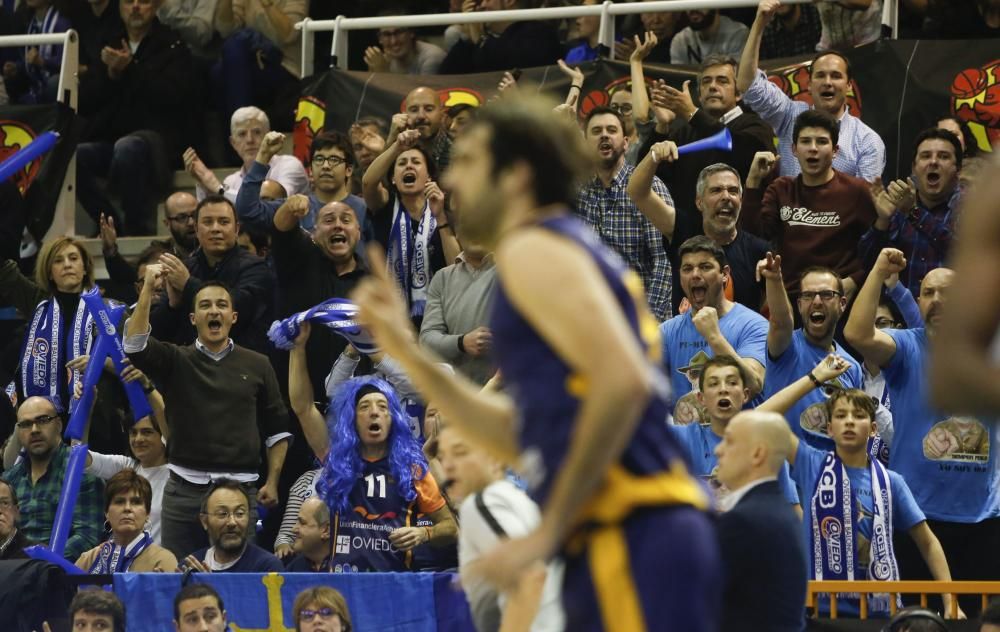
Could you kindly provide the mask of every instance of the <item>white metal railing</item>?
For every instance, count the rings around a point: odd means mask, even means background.
[[[78,106],[79,68],[79,35],[72,29],[62,33],[0,36],[0,48],[27,46],[62,45],[62,56],[57,94],[57,100],[69,106],[75,112]],[[56,205],[52,223],[45,237],[46,240],[56,237],[75,233],[75,169],[75,153],[67,168]]]
[[[613,60],[615,35],[615,16],[660,12],[675,12],[691,10],[756,7],[760,0],[663,0],[652,2],[636,2],[616,3],[606,0],[603,4],[583,6],[479,12],[352,18],[341,16],[331,20],[312,20],[307,18],[295,26],[302,31],[302,77],[313,74],[314,33],[332,31],[331,59],[342,69],[347,69],[347,52],[348,32],[355,30],[370,30],[385,27],[405,27],[446,26],[456,24],[480,24],[498,22],[556,20],[590,16],[600,16],[599,42],[608,48]],[[893,38],[897,35],[896,16],[898,12],[898,0],[887,0],[885,14],[893,31]],[[807,3],[812,0],[784,0],[785,4]]]

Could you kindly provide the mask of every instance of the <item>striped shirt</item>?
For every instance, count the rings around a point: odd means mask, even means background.
[[[779,163],[780,176],[797,176],[801,171],[800,166],[792,151],[793,145],[792,139],[794,123],[799,114],[811,107],[808,103],[793,100],[782,90],[768,79],[763,71],[759,70],[755,79],[743,96],[743,101],[766,122],[773,127],[779,140],[778,149],[781,159]],[[838,150],[833,159],[833,168],[845,174],[871,181],[882,175],[885,167],[885,144],[877,133],[846,110],[840,119]]]
[[[672,279],[670,263],[663,242],[663,237],[653,225],[638,209],[625,190],[635,168],[624,162],[607,189],[596,175],[582,189],[579,195],[577,212],[595,231],[608,246],[615,250],[642,279],[650,309],[661,322],[671,316],[671,299]],[[668,204],[674,204],[667,187],[658,177],[654,177],[652,190]]]

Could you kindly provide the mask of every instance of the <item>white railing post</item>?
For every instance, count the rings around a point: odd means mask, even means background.
[[[338,68],[344,70],[348,70],[348,29],[344,27],[344,22],[348,19],[342,15],[338,15],[334,22],[333,35],[331,46],[331,67],[334,59]]]
[[[614,3],[610,0],[606,0],[602,4],[602,10],[600,18],[599,35],[599,43],[607,48],[609,52],[609,59],[615,60],[614,45],[616,34],[615,18],[610,12],[610,8]]]
[[[315,32],[308,27],[312,20],[307,17],[301,23],[301,59],[300,66],[301,78],[307,77],[313,74],[314,68],[314,44]]]

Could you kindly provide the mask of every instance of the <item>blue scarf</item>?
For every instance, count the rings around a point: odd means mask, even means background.
[[[108,574],[129,572],[133,561],[153,542],[148,531],[144,531],[143,533],[126,546],[117,545],[113,540],[109,540],[102,544],[99,552],[89,570],[89,574]],[[163,569],[169,571],[174,569]]]
[[[63,410],[67,409],[60,396],[61,373],[67,362],[89,353],[92,341],[93,319],[82,297],[68,328],[64,324],[64,317],[55,296],[38,303],[22,347],[20,368],[21,391],[24,397],[43,396],[51,398]],[[79,370],[72,370],[70,384],[76,384],[81,377]]]
[[[855,580],[855,564],[857,516],[856,499],[845,467],[836,453],[831,451],[826,454],[812,498],[811,541],[812,548],[813,580]],[[873,518],[868,579],[878,581],[899,580],[899,574],[892,543],[892,491],[887,469],[876,459],[870,459],[873,506]],[[870,602],[872,611],[888,611],[888,595],[872,595]],[[852,601],[856,595],[842,595]]]
[[[427,291],[431,275],[429,256],[429,247],[430,241],[437,228],[437,222],[430,209],[429,202],[425,203],[416,234],[414,236],[409,214],[400,202],[397,195],[394,205],[392,224],[390,231],[387,263],[402,290],[410,308],[410,316],[415,317],[422,316],[425,308]]]
[[[332,298],[323,303],[279,321],[274,321],[268,331],[268,337],[278,349],[289,350],[293,348],[295,339],[299,334],[301,323],[307,320],[326,326],[349,341],[360,353],[367,355],[378,351],[369,333],[360,326],[355,319],[358,312],[357,305],[345,299]]]

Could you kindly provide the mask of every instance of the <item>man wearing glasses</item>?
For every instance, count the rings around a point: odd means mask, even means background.
[[[848,389],[862,389],[862,374],[860,364],[834,340],[834,335],[847,304],[842,280],[833,270],[823,267],[807,267],[799,277],[799,288],[796,304],[802,327],[795,329],[793,310],[782,274],[782,258],[769,252],[757,265],[757,274],[765,280],[767,303],[770,315],[767,343],[767,360],[764,384],[764,397],[769,398],[809,372],[818,362],[833,352],[850,364],[849,369],[837,378],[838,387]],[[785,415],[797,437],[820,449],[830,450],[834,448],[832,440],[826,431],[828,419],[825,401],[829,393],[828,389],[816,388],[796,402]]]
[[[49,542],[69,456],[69,449],[62,441],[63,420],[58,410],[49,399],[36,396],[25,399],[17,411],[16,433],[19,443],[26,448],[27,456],[6,471],[3,478],[9,482],[9,490],[0,484],[0,539],[8,521],[16,525],[18,518],[23,518],[23,524],[16,530],[29,540],[39,542]],[[94,476],[83,474],[64,555],[68,559],[73,560],[98,544],[101,526],[104,520],[101,485]],[[12,504],[10,509],[3,507],[5,499]]]
[[[180,564],[201,572],[257,573],[282,572],[284,567],[280,560],[270,553],[248,541],[250,514],[250,499],[244,486],[234,480],[222,478],[214,481],[204,496],[200,512],[200,521],[208,535],[210,546],[196,551],[186,557]]]
[[[338,131],[323,131],[314,138],[311,145],[308,171],[312,187],[306,193],[309,200],[309,213],[300,219],[299,226],[311,233],[317,221],[319,209],[333,202],[342,202],[352,208],[362,229],[363,242],[367,243],[371,235],[371,226],[364,199],[350,193],[350,183],[355,163],[355,159],[349,138]],[[277,132],[268,132],[261,144],[256,157],[248,171],[236,199],[236,209],[240,223],[244,226],[269,232],[273,231],[273,220],[278,208],[295,192],[289,192],[287,197],[271,200],[261,199],[261,187],[267,176],[269,163],[283,145],[284,135]]]

